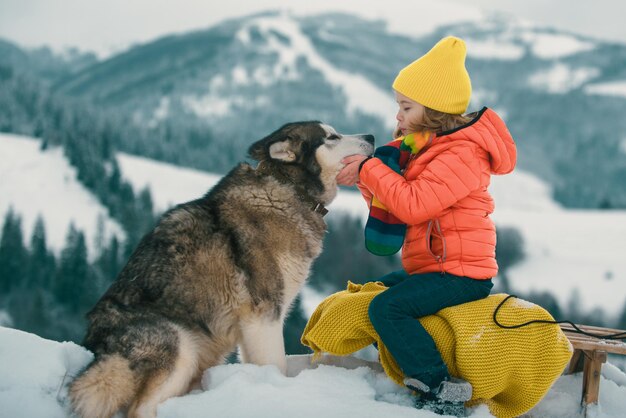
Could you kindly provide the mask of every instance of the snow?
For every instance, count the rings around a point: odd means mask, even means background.
[[[37,218],[40,213],[45,222],[47,243],[50,248],[58,254],[65,246],[68,229],[71,223],[79,230],[84,232],[90,256],[95,256],[96,243],[99,216],[103,221],[105,240],[113,234],[122,239],[126,236],[120,225],[108,215],[107,209],[97,200],[95,196],[78,181],[75,168],[70,165],[60,148],[53,147],[45,151],[40,151],[40,141],[29,137],[4,133],[0,133],[0,218],[3,223],[9,208],[22,217],[22,228],[26,245],[29,241]]]
[[[300,7],[293,10],[281,9],[280,14],[266,15],[250,18],[234,37],[244,45],[250,44],[253,30],[261,34],[266,44],[254,46],[259,52],[276,55],[274,65],[248,69],[240,65],[232,69],[230,77],[233,85],[248,85],[252,83],[268,86],[279,80],[296,79],[300,77],[297,67],[300,58],[304,58],[310,67],[320,72],[330,84],[345,94],[347,113],[352,114],[357,111],[380,117],[392,130],[395,124],[387,116],[395,113],[396,105],[389,91],[379,88],[363,76],[338,69],[319,54],[309,39],[301,30],[295,16],[304,15],[309,11]],[[510,18],[508,22],[510,29],[497,38],[467,39],[469,57],[484,60],[518,60],[524,56],[527,47],[538,57],[548,60],[558,59],[595,48],[595,43],[581,39],[575,35],[551,33],[532,24]],[[368,19],[384,19],[389,32],[418,37],[427,34],[442,25],[462,22],[479,22],[484,28],[494,23],[483,13],[471,7],[428,2],[417,25],[412,13],[389,13],[395,8],[391,4],[383,10],[359,8],[349,11]],[[573,69],[561,63],[556,63],[550,69],[534,74],[529,80],[531,86],[554,93],[565,93],[582,85],[599,74],[598,69],[590,67]],[[185,106],[201,117],[211,116],[220,117],[232,112],[232,108],[242,104],[235,95],[226,101],[218,89],[212,87],[205,96],[188,96],[183,99]],[[255,103],[244,104],[260,107],[267,103],[263,97]],[[600,86],[590,91],[594,93],[607,94]],[[343,6],[338,4],[328,10],[342,11]],[[438,9],[445,10],[438,18],[432,18]],[[608,92],[614,91],[614,86],[608,86]]]
[[[301,306],[303,310],[305,317],[309,319],[317,307],[325,298],[329,294],[325,294],[311,287],[306,283],[305,286],[301,289],[300,293],[301,299]],[[1,324],[1,315],[0,318],[0,326]]]
[[[600,308],[613,318],[621,312],[626,302],[626,260],[623,255],[626,244],[626,211],[597,211],[563,210],[550,213],[534,212],[522,213],[516,210],[499,210],[494,213],[493,220],[500,226],[513,226],[521,232],[525,242],[526,260],[512,268],[509,274],[510,281],[515,289],[520,291],[549,290],[563,306],[572,298],[573,290],[578,288],[582,301],[581,308],[586,311],[596,308]]]
[[[13,322],[11,317],[8,312],[4,311],[5,310],[0,310],[0,327],[9,327],[13,326]]]
[[[626,138],[623,138],[620,142],[619,147],[619,151],[624,154],[626,155]]]
[[[232,69],[231,75],[232,79],[235,84],[243,85],[248,84],[248,78],[246,69],[240,66],[236,66],[236,67]]]
[[[233,96],[226,99],[214,94],[207,94],[209,95],[200,96],[188,95],[181,98],[182,104],[189,110],[200,117],[223,117],[229,115],[232,107],[235,102],[235,98]]]
[[[253,29],[258,30],[268,42],[260,51],[277,54],[278,58],[273,69],[264,71],[257,69],[254,74],[256,79],[260,80],[264,84],[268,84],[271,77],[285,79],[298,77],[297,63],[299,58],[305,58],[310,67],[320,72],[326,79],[331,84],[345,93],[347,111],[350,115],[357,111],[378,116],[384,121],[389,121],[388,115],[395,113],[397,105],[392,98],[391,90],[385,91],[376,86],[363,76],[338,69],[320,55],[306,35],[302,33],[296,20],[289,13],[283,13],[278,15],[258,17],[250,20],[245,27],[241,29],[236,38],[243,42],[247,42],[250,37],[249,32]],[[287,42],[279,39],[276,33],[290,41]],[[395,125],[389,125],[390,130]]]
[[[284,377],[275,366],[256,366],[248,364],[216,366],[205,373],[202,384],[204,392],[189,396],[166,401],[159,410],[160,415],[166,417],[206,417],[207,409],[216,416],[239,417],[290,417],[297,416],[303,418],[361,416],[360,411],[366,412],[366,416],[416,417],[416,411],[410,407],[410,396],[407,390],[399,387],[382,375],[364,367],[354,370],[322,365],[313,370],[305,370],[293,377]]]
[[[498,101],[499,94],[495,91],[478,88],[474,89],[473,87],[470,102],[468,109],[479,109],[483,107],[482,103],[497,103]],[[499,111],[498,114],[502,115]]]
[[[481,339],[483,334],[486,329],[486,326],[482,326],[480,332],[474,335],[470,338],[470,342],[472,342],[472,344],[476,344],[479,343],[480,339]]]
[[[551,198],[552,190],[550,186],[531,173],[516,169],[513,173],[503,176],[492,176],[489,191],[492,195],[495,201],[496,207],[496,212],[503,209],[514,210],[518,210],[521,212],[550,212],[562,210],[561,206]]]
[[[173,165],[119,152],[116,156],[124,179],[130,182],[135,190],[139,190],[149,187],[151,191],[154,206],[159,211],[164,211],[177,204],[200,198],[206,193],[218,182],[221,177],[197,170],[184,168]]]
[[[296,67],[297,61],[300,56],[305,56],[313,49],[308,40],[301,32],[298,24],[292,17],[283,14],[278,16],[266,17],[254,19],[239,31],[241,32],[248,32],[254,28],[258,30],[265,40],[267,44],[259,47],[259,52],[278,55],[278,57],[272,70],[266,73],[272,75],[274,79],[289,80],[298,79],[298,73]],[[285,36],[288,41],[278,36]]]
[[[607,379],[613,381],[617,385],[621,386],[626,387],[626,374],[618,368],[611,363],[607,363],[606,365],[602,367],[602,375]]]
[[[561,58],[590,50],[594,48],[595,44],[591,42],[581,40],[573,35],[548,33],[535,31],[528,31],[520,35],[531,47],[532,52],[539,58],[548,59],[556,59]]]
[[[626,97],[626,80],[620,80],[618,81],[610,82],[594,84],[585,86],[585,91],[587,94],[602,95],[624,97]]]
[[[244,96],[234,94],[226,98],[211,90],[208,94],[199,96],[197,95],[186,95],[181,98],[181,102],[186,108],[200,117],[215,117],[217,118],[226,116],[230,114],[238,107],[245,107],[249,109],[252,107],[260,107],[268,105],[270,102],[269,97],[260,95],[251,99]]]
[[[536,307],[538,305],[536,305],[531,302],[521,299],[517,298],[513,298],[513,301],[512,306],[523,309],[532,309]]]
[[[43,339],[35,335],[12,329],[0,327],[0,394],[0,417],[4,418],[35,417],[43,417],[52,418],[69,416],[63,406],[57,401],[57,397],[64,398],[66,394],[63,384],[68,382],[70,377],[77,374],[80,369],[92,359],[92,354],[85,349],[73,343],[68,342],[62,343]]]
[[[202,118],[210,117],[215,118],[220,118],[230,115],[237,107],[244,107],[248,109],[252,107],[260,107],[267,106],[270,102],[270,97],[263,95],[256,95],[253,99],[224,89],[234,85],[248,85],[255,82],[263,86],[271,84],[275,77],[268,75],[268,69],[263,67],[256,69],[250,77],[247,70],[242,66],[237,66],[231,70],[229,78],[230,82],[227,83],[224,76],[218,75],[211,79],[208,90],[206,94],[193,95],[193,94],[181,96],[181,102],[184,107],[196,115]]]
[[[338,11],[356,15],[366,19],[375,20],[383,19],[387,24],[388,32],[405,36],[418,37],[426,35],[443,26],[466,22],[484,22],[486,14],[476,7],[442,0],[435,1],[429,0],[415,0],[408,3],[403,0],[387,0],[383,2],[371,2],[365,3],[359,0],[344,0],[340,1],[324,0],[325,1],[295,3],[291,2],[283,9],[290,9],[299,15],[316,14],[322,12]]]
[[[480,23],[480,28],[484,31],[492,30],[498,33],[497,37],[491,36],[484,39],[476,39],[470,36],[465,39],[468,46],[467,55],[472,58],[479,59],[508,60],[512,61],[521,59],[528,49],[537,57],[547,60],[556,60],[590,50],[596,47],[596,43],[581,39],[578,35],[563,33],[554,33],[550,30],[527,20],[518,18],[512,15],[505,16],[492,14],[485,20]],[[506,25],[506,30],[499,27],[502,23]],[[562,71],[562,63],[557,69]]]
[[[167,118],[169,114],[170,104],[170,97],[162,96],[157,106],[153,112],[152,119],[147,124],[152,128],[156,127],[159,123]]]
[[[470,38],[466,38],[467,52],[468,57],[476,59],[490,59],[508,61],[513,61],[521,59],[525,53],[525,49],[521,46],[506,40],[497,39],[475,40]]]
[[[308,356],[288,356],[288,376],[283,376],[275,366],[259,366],[248,364],[230,364],[209,368],[203,375],[202,388],[183,396],[168,399],[158,406],[158,418],[188,418],[212,416],[235,418],[257,418],[261,417],[288,418],[296,416],[303,418],[342,418],[348,416],[357,416],[363,418],[394,417],[433,418],[437,416],[430,412],[412,408],[412,396],[408,390],[395,384],[380,371],[380,367],[355,367],[368,362],[356,362],[347,368],[326,365],[310,366]],[[92,354],[84,348],[69,342],[59,343],[17,330],[0,327],[0,418],[22,418],[39,417],[56,418],[69,417],[67,387],[72,378],[92,360]],[[546,396],[528,415],[547,418],[583,418],[579,404],[583,377],[579,374],[560,377]],[[603,365],[599,405],[592,408],[593,418],[620,418],[626,408],[626,375],[609,362]],[[476,418],[492,417],[485,405],[469,409],[469,417]]]
[[[596,68],[590,67],[585,67],[573,69],[562,63],[557,63],[547,70],[530,75],[529,81],[530,85],[539,90],[559,94],[566,93],[581,86],[590,80],[600,75],[600,71]]]
[[[532,416],[552,418],[569,418],[582,416],[579,405],[582,382],[582,372],[577,374],[561,376],[557,381],[543,400],[531,410]],[[626,409],[626,403],[625,394],[626,386],[619,385],[605,377],[604,369],[611,366],[609,362],[603,365],[603,371],[600,385],[599,402],[597,406],[589,406],[587,416],[592,418],[623,417],[623,414]],[[623,372],[618,371],[621,380],[624,376]]]

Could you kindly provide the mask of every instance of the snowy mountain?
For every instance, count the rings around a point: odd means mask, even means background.
[[[304,418],[385,417],[403,417],[424,418],[438,416],[431,412],[414,409],[409,391],[395,384],[376,368],[361,367],[351,370],[338,367],[322,365],[315,369],[304,368],[309,359],[292,355],[288,360],[290,370],[289,377],[282,376],[276,367],[233,364],[219,366],[209,369],[204,373],[201,390],[196,390],[189,394],[167,400],[158,407],[158,417],[183,418],[218,416],[233,418],[258,418],[262,417],[289,418],[296,416]],[[0,376],[0,418],[27,418],[34,417],[63,418],[68,416],[67,386],[71,378],[92,359],[92,354],[83,348],[72,343],[61,343],[43,339],[35,335],[0,327],[0,368],[3,372]],[[560,377],[542,401],[529,412],[529,416],[547,418],[583,418],[579,407],[582,373]],[[621,418],[626,407],[626,374],[610,363],[603,364],[599,405],[590,407],[588,414],[598,418]],[[469,417],[486,418],[492,416],[485,405],[470,409]]]
[[[54,83],[98,62],[96,58],[92,53],[82,53],[74,48],[67,48],[61,52],[53,51],[48,47],[41,47],[33,49],[23,49],[7,41],[0,39],[0,79],[4,78],[2,73],[6,71],[14,71],[21,74],[27,73],[35,75],[48,83]]]
[[[126,115],[136,124],[149,128],[162,141],[117,143],[121,150],[219,173],[232,165],[250,142],[250,137],[259,138],[288,121],[314,119],[330,123],[343,132],[368,132],[375,135],[379,143],[387,142],[395,111],[390,86],[398,70],[431,47],[440,37],[451,34],[465,38],[468,46],[467,66],[473,81],[472,111],[486,105],[503,114],[514,137],[518,139],[520,167],[537,175],[553,186],[556,200],[570,207],[626,207],[626,184],[623,180],[626,157],[623,144],[626,121],[620,114],[626,103],[626,45],[610,43],[530,24],[510,18],[469,13],[463,22],[454,16],[434,26],[413,27],[402,24],[407,18],[384,14],[375,19],[351,14],[299,15],[287,12],[266,12],[225,21],[207,29],[168,36],[135,47],[67,77],[54,88],[57,93],[85,99],[114,113]],[[164,151],[161,142],[173,145],[169,151]]]

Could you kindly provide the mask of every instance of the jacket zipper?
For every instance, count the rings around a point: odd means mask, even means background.
[[[446,259],[447,255],[446,243],[439,223],[438,218],[434,220],[430,220],[427,227],[426,238],[427,249],[433,258],[438,262],[441,274],[445,274],[444,263]],[[433,224],[438,235],[442,242],[442,255],[436,255],[433,251],[431,245],[431,238],[432,234]]]

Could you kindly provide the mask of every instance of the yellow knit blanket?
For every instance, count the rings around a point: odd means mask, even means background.
[[[572,354],[571,345],[559,326],[551,324],[535,324],[515,329],[501,329],[494,323],[492,315],[497,306],[508,295],[496,294],[481,300],[443,309],[436,314],[418,319],[433,338],[451,374],[465,379],[473,385],[473,396],[467,407],[483,402],[488,405],[491,413],[498,417],[513,417],[521,415],[531,409],[541,400],[564,369]],[[337,355],[347,355],[376,342],[378,346],[381,363],[386,373],[392,380],[401,385],[404,377],[397,364],[380,339],[369,320],[367,307],[373,298],[387,288],[379,282],[372,282],[361,285],[348,282],[347,290],[330,295],[317,308],[309,320],[301,339],[302,343],[313,349],[316,354],[324,352]],[[552,316],[541,307],[521,299],[511,299],[500,309],[497,320],[504,325],[513,325],[536,319],[553,320]]]

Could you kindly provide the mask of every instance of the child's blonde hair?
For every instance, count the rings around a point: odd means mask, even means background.
[[[460,115],[441,112],[427,107],[425,107],[423,115],[422,121],[418,123],[409,123],[409,129],[413,132],[424,132],[429,131],[438,134],[454,129],[469,123],[472,119],[471,117],[464,115]],[[402,132],[396,127],[392,137],[397,138],[402,136]]]

